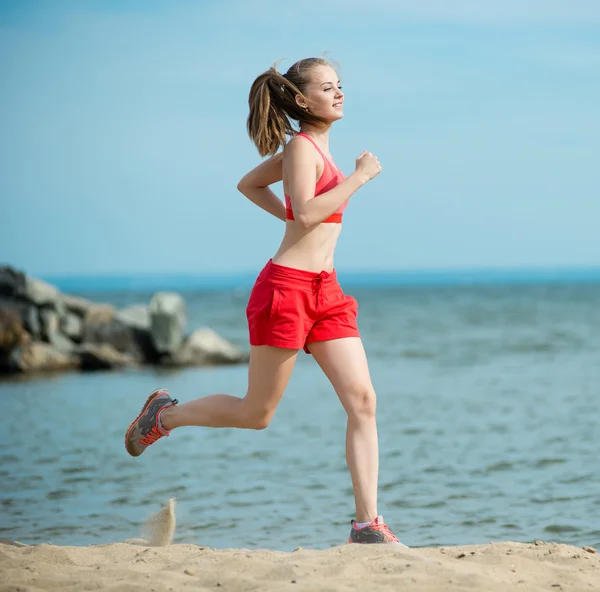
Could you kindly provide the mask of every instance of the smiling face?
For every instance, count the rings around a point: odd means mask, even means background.
[[[331,66],[325,65],[316,65],[309,71],[309,80],[303,91],[306,101],[305,103],[300,96],[297,100],[301,107],[308,107],[310,112],[332,123],[343,117],[343,109],[344,95],[341,89],[341,85],[336,72]]]

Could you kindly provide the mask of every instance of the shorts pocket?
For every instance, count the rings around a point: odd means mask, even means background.
[[[273,319],[276,316],[279,309],[279,305],[281,300],[281,294],[279,288],[276,286],[272,286],[272,294],[270,307],[269,314],[269,319]]]
[[[266,282],[260,282],[255,285],[251,293],[246,309],[246,315],[249,320],[254,319],[264,321],[271,319],[275,313],[278,301],[278,291],[276,287]]]

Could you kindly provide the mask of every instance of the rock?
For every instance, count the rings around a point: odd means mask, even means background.
[[[38,316],[37,308],[33,305],[23,300],[9,298],[0,295],[0,310],[11,310],[17,313],[25,330],[35,338],[38,339],[41,335],[41,328]]]
[[[151,364],[155,364],[159,361],[160,355],[156,349],[149,329],[130,328],[135,345],[132,351],[133,355],[140,361]]]
[[[147,363],[155,364],[158,360],[160,355],[155,346],[150,329],[151,324],[149,310],[147,306],[142,304],[137,304],[118,311],[115,318],[130,329],[135,345],[131,351],[138,359]]]
[[[171,292],[160,292],[153,295],[149,306],[150,322],[150,330],[154,346],[159,353],[164,354],[172,354],[180,347],[183,341],[186,327],[186,317],[185,304],[182,297],[179,294]]]
[[[249,355],[208,328],[199,329],[186,338],[186,307],[182,296],[174,292],[156,292],[148,305],[137,304],[118,311],[113,305],[95,303],[79,296],[61,293],[55,286],[7,266],[0,266],[0,371],[31,371],[64,369],[78,367],[84,370],[125,367],[142,363],[184,366],[243,363],[249,361]]]
[[[65,354],[69,354],[73,352],[75,345],[73,341],[61,333],[60,328],[61,319],[56,311],[49,308],[42,308],[40,311],[40,316],[42,327],[42,334],[45,341],[51,344],[59,351]]]
[[[81,342],[83,334],[83,323],[81,317],[74,313],[67,311],[63,317],[61,317],[59,325],[60,331],[72,340],[78,343]]]
[[[103,323],[85,323],[83,333],[83,342],[94,344],[108,344],[115,348],[117,351],[125,353],[130,352],[134,347],[134,341],[131,329],[116,319],[111,320]]]
[[[79,359],[79,365],[82,370],[89,371],[102,370],[120,368],[135,365],[135,360],[131,355],[120,352],[115,348],[109,344],[105,343],[100,344],[86,343],[75,349],[75,353]]]
[[[117,310],[116,317],[117,319],[129,327],[146,330],[150,330],[151,325],[149,308],[145,305],[141,304],[137,304],[118,311]]]
[[[223,338],[210,328],[200,328],[192,333],[175,353],[165,358],[163,362],[165,365],[186,366],[217,364],[228,364],[245,363],[250,359],[248,354]]]
[[[99,325],[108,323],[114,319],[116,314],[116,309],[114,306],[105,304],[92,304],[86,312],[84,319],[84,325]]]
[[[28,276],[25,277],[25,296],[27,300],[39,306],[44,305],[49,305],[56,308],[59,298],[59,292],[57,288],[44,281]]]
[[[25,298],[25,284],[26,286],[25,274],[8,266],[0,266],[0,295],[6,296],[12,298]]]
[[[60,299],[64,305],[68,312],[70,312],[82,317],[86,316],[90,309],[100,306],[108,306],[106,305],[98,305],[84,298],[67,294],[61,294]]]
[[[25,335],[25,331],[19,311],[14,308],[0,308],[0,351],[8,353],[23,342]]]
[[[42,308],[39,312],[41,322],[42,334],[43,338],[47,341],[49,341],[49,335],[59,332],[59,317],[58,313],[50,308]]]
[[[82,344],[108,344],[121,353],[128,354],[137,361],[153,363],[157,360],[158,356],[149,331],[132,327],[127,325],[117,318],[114,309],[110,312],[107,308],[103,311],[98,309],[86,317],[84,324],[82,339]]]
[[[41,342],[33,342],[19,347],[12,351],[10,362],[12,370],[24,372],[35,372],[61,370],[71,369],[77,367],[77,360],[72,356],[63,353],[57,350],[53,345]]]
[[[116,319],[116,311],[115,307],[108,305],[94,305],[88,311],[83,321],[82,342],[95,344],[108,343],[120,352],[126,352],[131,346],[132,342],[131,332],[128,327]]]
[[[23,325],[27,332],[36,340],[41,340],[42,329],[37,307],[29,302],[22,300],[17,301],[13,301],[13,306],[19,310],[22,319]],[[2,303],[0,301],[0,307],[2,307]]]
[[[74,352],[76,344],[66,336],[59,332],[56,332],[49,335],[48,342],[53,345],[56,349],[62,353],[66,354],[70,354]]]

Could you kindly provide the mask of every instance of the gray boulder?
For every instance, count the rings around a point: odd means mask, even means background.
[[[42,327],[42,334],[45,341],[51,344],[59,351],[65,354],[69,354],[73,352],[75,346],[74,342],[61,332],[60,327],[61,319],[56,311],[49,308],[42,308],[40,311],[40,316]]]
[[[84,318],[92,308],[100,306],[108,306],[106,305],[98,305],[84,298],[67,294],[61,294],[60,299],[66,309],[66,311],[77,315]]]
[[[25,296],[27,300],[39,306],[48,305],[56,308],[59,298],[59,292],[57,288],[44,281],[29,276],[25,276]]]
[[[36,306],[22,299],[12,298],[0,295],[0,310],[15,310],[19,315],[24,328],[34,339],[39,339],[41,335],[41,326]]]
[[[106,304],[94,304],[87,309],[84,318],[84,325],[94,326],[93,325],[108,323],[116,317],[116,309],[114,306]],[[67,309],[69,309],[68,304],[67,305]]]
[[[161,354],[173,354],[181,345],[184,338],[186,327],[186,314],[185,303],[181,295],[171,292],[160,292],[153,295],[149,305],[150,325],[150,332],[155,349]]]
[[[163,361],[164,365],[185,366],[196,366],[220,364],[230,364],[247,363],[249,359],[249,354],[217,334],[214,330],[206,327],[194,331],[184,342],[176,352],[166,357]]]
[[[116,318],[127,326],[138,329],[150,330],[151,325],[150,314],[148,306],[141,304],[136,304],[120,310],[116,314]]]
[[[135,359],[130,355],[119,351],[109,344],[105,343],[98,344],[86,343],[77,348],[75,352],[79,360],[79,366],[81,370],[88,371],[107,370],[135,366]]]
[[[39,310],[39,315],[41,323],[42,335],[45,340],[48,340],[48,336],[59,331],[59,321],[60,321],[58,313],[54,310],[50,308],[43,308]]]
[[[70,355],[60,352],[51,344],[40,342],[30,342],[13,350],[10,357],[10,370],[24,372],[40,372],[65,370],[75,368],[78,364],[77,359]]]
[[[131,351],[135,343],[133,337],[132,330],[124,324],[116,319],[112,319],[104,322],[85,323],[83,333],[83,343],[100,344],[109,344],[118,351],[125,353]]]
[[[0,308],[0,352],[10,353],[12,350],[23,342],[26,334],[19,311],[14,308]]]
[[[0,266],[0,295],[6,296],[12,298],[25,298],[25,287],[26,283],[25,274],[9,266]]]
[[[150,332],[148,328],[138,328],[136,322],[131,322],[127,314],[123,315],[117,312],[113,306],[95,306],[90,309],[85,317],[82,338],[82,344],[107,344],[113,347],[118,352],[129,355],[138,362],[145,362],[154,363],[158,357]]]
[[[116,319],[127,327],[131,331],[132,337],[136,347],[134,353],[137,359],[146,363],[155,364],[160,357],[160,353],[156,349],[151,333],[150,327],[151,327],[150,315],[148,306],[141,304],[136,304],[116,312]]]
[[[81,341],[83,333],[83,322],[80,316],[72,312],[66,312],[60,319],[59,327],[61,332],[74,341],[79,343]]]

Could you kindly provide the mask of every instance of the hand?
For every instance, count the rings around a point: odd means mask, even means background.
[[[382,168],[376,156],[369,152],[365,151],[356,159],[356,171],[364,175],[367,181],[371,180],[381,172]]]

